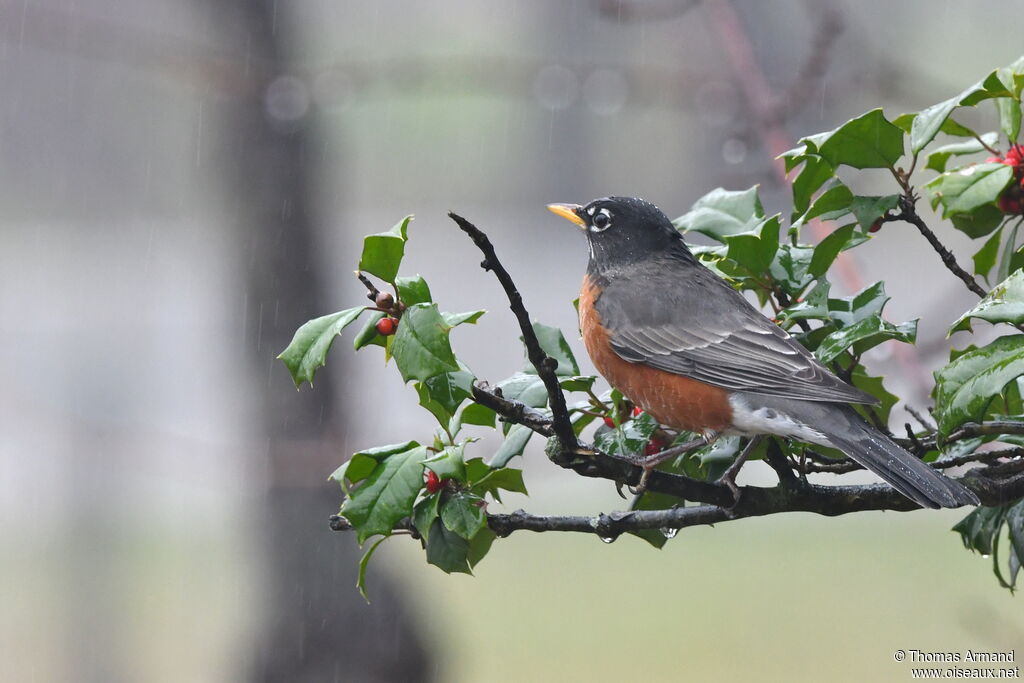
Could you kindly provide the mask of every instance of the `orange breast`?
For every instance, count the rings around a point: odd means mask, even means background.
[[[726,390],[688,378],[644,365],[623,360],[611,349],[609,333],[602,324],[594,305],[600,293],[589,278],[585,276],[579,302],[580,325],[585,346],[597,370],[614,387],[666,426],[697,432],[722,431],[731,425],[732,413]]]

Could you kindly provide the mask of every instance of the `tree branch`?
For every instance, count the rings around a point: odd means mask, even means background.
[[[551,419],[540,411],[521,402],[504,398],[497,390],[491,391],[485,383],[479,382],[472,387],[472,397],[475,402],[493,410],[505,421],[525,426],[537,433],[549,438],[554,434]]]
[[[881,217],[883,222],[888,222],[900,220],[914,225],[939,255],[946,268],[962,281],[968,289],[980,297],[986,296],[987,292],[959,265],[954,256],[941,242],[916,212],[915,198],[909,190],[900,197],[899,205],[902,212]]]
[[[522,298],[510,276],[498,259],[493,246],[487,236],[473,224],[453,212],[448,214],[473,241],[484,255],[481,267],[494,273],[505,291],[512,311],[518,320],[529,360],[546,387],[553,418],[551,428],[554,435],[558,437],[565,451],[577,451],[579,446],[571,424],[565,399],[556,375],[557,361],[546,355],[537,338],[528,313],[523,303]]]
[[[827,516],[835,516],[872,510],[909,511],[920,509],[915,503],[885,484],[853,486],[820,486],[807,484],[797,488],[780,486],[773,488],[741,487],[741,498],[733,509],[712,505],[672,508],[663,510],[619,511],[591,516],[537,516],[519,510],[509,514],[488,514],[488,525],[498,536],[506,536],[517,530],[591,533],[612,541],[624,532],[657,529],[675,529],[788,512],[806,512]],[[989,467],[966,477],[960,481],[977,494],[983,505],[996,506],[1024,497],[1024,472],[1004,473]],[[337,531],[351,530],[351,526],[343,517],[331,516],[331,529]],[[396,525],[396,529],[412,530],[411,522],[406,518]]]

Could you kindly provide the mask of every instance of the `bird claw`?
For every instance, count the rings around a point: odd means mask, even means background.
[[[758,435],[750,439],[750,440],[732,464],[729,466],[716,483],[725,485],[731,491],[733,498],[732,505],[722,508],[728,512],[733,511],[738,504],[742,493],[735,480],[742,466],[764,438],[762,435]]]
[[[722,508],[727,512],[731,512],[734,511],[739,502],[742,492],[741,490],[735,482],[735,477],[736,473],[735,472],[730,476],[728,477],[724,475],[719,479],[717,483],[725,485],[730,491],[733,497],[733,501],[731,505]]]
[[[629,487],[630,492],[635,496],[639,496],[646,492],[649,479],[654,468],[659,463],[654,463],[650,464],[638,464],[642,471],[641,476],[638,482],[635,486]]]

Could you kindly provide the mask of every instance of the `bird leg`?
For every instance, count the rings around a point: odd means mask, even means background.
[[[734,498],[733,507],[739,502],[740,492],[735,480],[742,466],[764,438],[764,435],[756,435],[750,439],[747,444],[734,461],[727,469],[719,479],[718,483],[726,485],[732,493]]]
[[[616,457],[641,468],[642,472],[640,479],[636,487],[630,489],[634,495],[640,495],[644,492],[651,473],[656,466],[670,459],[705,446],[713,442],[716,437],[710,438],[702,437],[674,446],[653,454],[644,456],[620,455]]]

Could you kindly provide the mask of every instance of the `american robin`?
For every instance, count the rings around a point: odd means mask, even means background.
[[[598,371],[615,387],[665,426],[695,432],[710,441],[725,433],[752,437],[751,443],[726,475],[731,490],[737,491],[732,479],[754,444],[765,435],[775,435],[839,449],[921,506],[933,508],[980,504],[975,494],[957,482],[946,478],[865,422],[848,404],[876,404],[878,399],[840,380],[784,330],[766,318],[738,292],[693,257],[679,232],[655,205],[638,198],[610,197],[592,201],[589,205],[551,204],[548,209],[578,225],[587,235],[590,257],[579,300],[580,324],[585,346]]]

